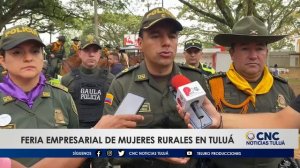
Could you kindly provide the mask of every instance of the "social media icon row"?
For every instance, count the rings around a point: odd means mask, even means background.
[[[125,154],[125,150],[118,150],[118,155],[119,157],[123,157]],[[106,152],[106,156],[110,157],[113,156],[113,150],[107,150]],[[96,152],[96,156],[99,157],[102,155],[102,151],[101,150],[97,150]]]

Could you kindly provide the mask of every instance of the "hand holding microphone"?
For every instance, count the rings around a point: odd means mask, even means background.
[[[205,128],[211,125],[212,124],[212,120],[201,106],[205,98],[206,93],[205,92],[201,86],[197,81],[192,82],[186,77],[182,75],[177,75],[172,78],[171,83],[172,87],[177,91],[176,97],[176,101],[185,111],[189,112],[191,117],[190,120],[193,127],[194,128]]]

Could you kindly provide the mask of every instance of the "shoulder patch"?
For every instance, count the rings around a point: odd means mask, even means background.
[[[56,83],[52,83],[46,82],[53,87],[60,89],[66,92],[68,92],[68,88],[60,84]]]
[[[283,83],[287,83],[289,82],[285,79],[281,77],[276,75],[272,75],[274,79],[279,81]]]
[[[201,70],[194,66],[185,64],[183,63],[177,63],[178,66],[183,69],[186,69],[195,71],[199,73],[200,72],[202,74]]]
[[[116,78],[118,78],[122,76],[127,73],[132,71],[140,66],[141,65],[137,64],[135,65],[125,69],[118,74],[117,73]]]
[[[221,77],[223,77],[221,78],[226,77],[226,73],[224,72],[217,72],[217,73],[210,75],[208,79],[209,80],[213,78]]]

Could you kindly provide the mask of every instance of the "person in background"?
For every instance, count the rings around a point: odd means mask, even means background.
[[[108,61],[110,72],[114,75],[116,75],[121,72],[124,68],[124,67],[120,62],[119,54],[115,52],[110,52],[112,53],[109,53],[108,57]]]
[[[59,73],[60,65],[62,61],[65,57],[65,49],[64,45],[66,41],[66,37],[64,36],[59,36],[57,41],[52,43],[45,47],[46,57],[47,61],[48,59],[48,64],[47,73],[53,78],[55,78],[58,73]]]
[[[191,40],[187,40],[184,45],[184,55],[186,62],[186,64],[193,66],[200,69],[202,73],[203,74],[207,77],[213,74],[215,74],[215,70],[211,67],[210,67],[206,64],[204,64],[200,62],[203,56],[202,47],[200,40],[194,39],[189,39]]]
[[[279,76],[279,74],[278,65],[276,64],[275,63],[274,68],[273,72],[272,72],[274,76]]]
[[[98,63],[100,59],[101,55],[101,47],[99,43],[94,36],[89,35],[83,40],[81,42],[80,50],[78,51],[78,55],[82,62],[79,68],[74,69],[66,75],[62,77],[61,84],[67,87],[73,98],[75,102],[78,111],[79,117],[79,128],[89,128],[93,127],[99,120],[102,117],[104,104],[104,99],[107,91],[114,77],[107,69],[103,69],[98,67]],[[97,160],[93,159],[94,162],[92,164],[93,167],[105,167],[105,160],[100,160],[102,161],[96,163]],[[90,160],[87,160],[82,166],[82,168],[90,168]]]
[[[6,123],[1,123],[1,128],[12,129],[24,129],[45,128],[49,129],[72,128],[78,128],[78,117],[76,108],[73,100],[67,89],[61,85],[52,85],[46,82],[46,78],[42,72],[43,62],[43,47],[45,46],[40,38],[38,32],[34,29],[26,26],[18,25],[4,31],[0,43],[0,53],[3,57],[3,63],[7,70],[7,74],[3,79],[3,83],[0,83],[0,115],[5,118]],[[16,160],[28,167],[29,167],[41,159],[42,158],[16,158]]]
[[[176,111],[176,104],[170,82],[173,76],[180,74],[184,75],[192,81],[198,81],[209,96],[209,91],[206,86],[206,82],[199,69],[182,64],[176,64],[174,61],[177,50],[179,32],[183,29],[182,25],[177,20],[167,9],[159,7],[148,11],[143,17],[140,28],[138,41],[140,49],[144,56],[144,61],[118,74],[112,83],[106,96],[107,101],[105,103],[104,114],[114,114],[127,93],[131,93],[145,98],[145,102],[136,114],[143,115],[145,119],[137,124],[137,128],[186,128],[185,124]],[[112,159],[112,164],[120,164],[122,168],[142,168],[170,167],[175,168],[196,167],[196,159],[182,158],[169,158],[157,159],[153,158],[149,159],[141,158],[135,159],[123,158],[117,159]]]
[[[78,55],[77,54],[78,52],[80,47],[79,43],[80,41],[78,37],[74,37],[76,38],[70,39],[74,42],[71,44],[70,50],[69,57],[72,56]]]

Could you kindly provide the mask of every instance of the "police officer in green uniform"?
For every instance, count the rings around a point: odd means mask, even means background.
[[[57,74],[58,74],[60,69],[60,65],[62,61],[66,56],[65,55],[65,49],[64,45],[66,40],[66,37],[64,36],[59,36],[57,41],[52,43],[45,47],[46,57],[46,58],[48,61],[49,66],[47,69],[48,72],[47,72],[51,77],[55,78]]]
[[[103,112],[104,100],[106,93],[114,77],[107,69],[98,68],[98,63],[100,59],[101,53],[101,47],[98,41],[93,36],[89,35],[85,39],[81,41],[81,46],[78,55],[82,62],[80,68],[74,69],[63,77],[61,81],[62,85],[66,86],[71,94],[75,102],[78,111],[79,117],[79,124],[80,128],[90,128],[94,126],[102,116]],[[92,162],[93,167],[104,167],[105,163],[103,159],[98,162]],[[88,160],[80,167],[85,168],[90,168],[90,160]],[[97,163],[101,163],[101,165],[96,166]]]
[[[229,52],[232,59],[232,63],[229,69],[226,73],[221,73],[210,77],[209,82],[210,87],[217,109],[223,113],[231,112],[240,114],[253,113],[258,113],[266,111],[277,112],[290,104],[290,103],[295,97],[294,93],[286,81],[278,76],[272,76],[266,65],[268,50],[267,44],[275,42],[285,37],[285,35],[280,35],[276,36],[268,34],[266,27],[263,22],[253,16],[246,16],[235,24],[230,34],[218,34],[214,39],[215,43],[230,48]],[[282,159],[278,158],[245,158],[225,159],[210,159],[208,162],[210,168],[249,168],[258,167],[271,168],[278,167]]]
[[[207,77],[213,74],[215,74],[215,70],[211,67],[207,65],[200,62],[203,56],[202,47],[200,40],[195,39],[191,39],[187,41],[186,41],[184,45],[184,55],[186,62],[186,64],[199,68],[203,74]]]
[[[32,129],[37,128],[52,128],[56,129],[67,128],[78,128],[78,117],[76,107],[70,94],[68,93],[66,88],[61,85],[57,85],[53,86],[47,83],[45,77],[42,72],[43,62],[43,49],[44,45],[41,40],[36,30],[26,26],[16,26],[4,31],[3,36],[0,42],[0,52],[4,57],[4,61],[3,61],[8,73],[3,79],[3,83],[0,84],[0,100],[1,128],[9,129],[28,128]],[[16,160],[28,167],[42,158],[17,158]]]
[[[192,81],[198,81],[206,91],[209,96],[209,93],[205,79],[201,74],[199,69],[182,64],[176,64],[174,61],[176,55],[178,39],[178,33],[184,28],[169,11],[160,7],[151,10],[144,15],[140,29],[138,43],[139,43],[140,49],[144,56],[144,61],[139,64],[124,70],[116,76],[116,78],[112,83],[106,96],[104,114],[114,114],[123,99],[128,92],[146,98],[144,103],[137,113],[144,116],[144,120],[136,125],[139,128],[187,128],[184,122],[177,113],[176,104],[174,97],[173,90],[171,86],[170,81],[174,75],[181,74],[187,77]],[[192,159],[188,162],[188,158],[175,158],[153,159],[114,159],[113,164],[120,164],[122,168],[149,168],[147,167],[158,168],[171,167],[176,168],[195,167],[196,160]]]

